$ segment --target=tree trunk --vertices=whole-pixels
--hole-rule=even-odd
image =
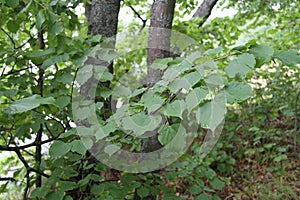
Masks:
[[[151,66],[154,61],[159,58],[164,58],[170,56],[170,41],[172,24],[174,13],[175,4],[175,0],[157,0],[153,2],[150,19],[150,25],[148,43],[147,78],[147,86],[151,86],[161,79],[162,75],[162,70],[154,70]],[[151,152],[161,148],[161,146],[157,138],[157,134],[154,135],[142,143],[142,147],[141,152]]]
[[[85,12],[88,28],[88,35],[102,35],[102,37],[114,39],[117,33],[118,22],[118,18],[120,7],[120,0],[92,0],[91,3],[86,2],[85,8]],[[82,199],[89,198],[90,194],[90,186],[86,188],[85,187],[85,191],[75,190],[67,192],[73,199]],[[108,66],[109,73],[113,73],[113,63],[107,63],[101,60],[97,60],[97,58],[88,58],[85,64],[89,64],[94,65],[101,63]],[[111,103],[110,99],[106,100],[97,98],[96,102],[97,101],[102,101],[104,104],[104,109],[105,111],[102,117],[104,119],[108,118],[109,114],[111,111]],[[82,85],[80,90],[83,97],[89,98],[88,94],[90,83],[94,81],[93,77]],[[80,180],[92,172],[89,170],[79,169],[81,172],[79,176],[74,178]],[[97,87],[110,87],[110,82],[100,82]],[[115,44],[115,41],[111,41],[113,42],[108,44],[110,48],[113,48]],[[91,158],[91,162],[97,162],[97,161]],[[86,157],[90,157],[90,153],[87,153]],[[110,173],[107,172],[107,174],[112,174]],[[89,126],[88,124],[85,126]]]

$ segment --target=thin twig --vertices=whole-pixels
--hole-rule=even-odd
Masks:
[[[130,3],[131,2],[125,2],[125,0],[122,0],[134,13],[142,22],[143,23],[142,26],[139,31],[140,32],[145,28],[147,21],[147,19],[143,19],[141,16]]]
[[[1,29],[9,38],[13,44],[15,50],[16,46],[14,39],[8,34],[10,33],[7,33],[2,27]]]

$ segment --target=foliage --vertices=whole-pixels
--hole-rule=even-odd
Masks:
[[[0,60],[1,66],[0,97],[0,150],[12,152],[1,158],[1,177],[12,177],[12,181],[0,181],[1,198],[8,199],[21,198],[18,194],[30,192],[30,198],[63,199],[71,199],[70,195],[75,189],[83,194],[89,190],[88,199],[132,199],[135,189],[141,198],[150,194],[159,195],[165,199],[220,199],[222,191],[232,181],[228,177],[234,168],[237,159],[244,156],[254,156],[261,165],[270,162],[278,163],[279,168],[268,168],[278,175],[282,175],[289,164],[288,159],[292,144],[281,144],[283,138],[290,139],[293,135],[294,102],[299,86],[299,41],[297,37],[299,30],[299,12],[295,9],[300,2],[294,1],[295,6],[285,6],[287,1],[271,1],[284,9],[274,13],[271,5],[267,5],[262,1],[232,1],[240,12],[235,17],[215,18],[199,29],[195,23],[185,23],[178,17],[174,22],[174,29],[193,37],[202,47],[195,52],[184,51],[185,57],[173,59],[168,58],[155,61],[155,67],[164,70],[162,81],[150,88],[141,87],[124,93],[114,92],[116,98],[130,97],[130,101],[126,103],[107,119],[101,118],[103,111],[103,104],[98,102],[95,108],[99,116],[95,122],[88,118],[91,105],[95,102],[88,102],[77,110],[80,119],[74,118],[71,113],[75,83],[84,84],[91,78],[92,74],[86,73],[80,74],[81,68],[88,71],[95,70],[94,66],[84,64],[88,57],[99,50],[106,41],[100,36],[86,36],[86,28],[82,16],[76,16],[75,9],[82,1],[5,0],[1,2]],[[176,138],[176,133],[181,126],[179,120],[194,116],[202,128],[196,135],[190,150],[159,173],[135,174],[124,172],[106,178],[107,166],[96,162],[86,149],[94,144],[89,138],[77,134],[73,123],[78,120],[88,120],[100,124],[104,132],[95,134],[95,139],[99,141],[105,138],[116,145],[103,149],[107,157],[113,157],[121,147],[134,152],[140,149],[141,139],[132,136],[140,136],[149,131],[163,120],[158,113],[164,114],[167,118],[167,122],[159,131],[159,142],[168,149],[185,148],[180,139]],[[95,73],[95,78],[103,82],[109,81],[118,89],[119,80],[129,69],[128,80],[122,81],[130,81],[132,66],[145,64],[145,50],[139,50],[126,54],[127,58],[115,58],[119,55],[111,51],[101,52],[98,56],[104,59],[116,61],[114,75],[103,68],[97,68],[99,74]],[[225,134],[206,158],[199,156],[201,150],[200,146],[208,129],[214,130],[225,117],[226,112],[229,123],[235,120],[244,123],[241,132],[246,133],[241,138],[237,136],[238,129],[235,123],[225,125]],[[36,162],[35,157],[36,138],[41,127],[44,141],[43,156],[41,163]],[[189,14],[195,6],[194,1],[180,1],[178,7],[188,12],[177,16]],[[108,99],[113,93],[112,88],[99,88],[97,95]],[[229,110],[213,106],[215,99],[225,97]],[[255,35],[255,39],[236,45],[240,37],[249,33]],[[38,32],[44,34],[46,44],[45,49],[39,49]],[[43,186],[35,188],[34,181],[38,175],[43,175]],[[144,17],[149,19],[149,11],[141,11]],[[136,6],[141,1],[131,1],[131,6]],[[247,24],[246,15],[255,22]],[[78,128],[89,134],[85,126]],[[128,112],[121,108],[130,107],[129,119]],[[135,134],[125,137],[128,130]],[[263,13],[257,20],[255,13]],[[207,120],[208,116],[217,120]],[[148,5],[144,0],[141,5]],[[266,25],[265,29],[257,29]],[[132,125],[130,119],[135,120]]]

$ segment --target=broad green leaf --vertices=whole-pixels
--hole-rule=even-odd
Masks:
[[[62,96],[60,97],[59,97],[56,99],[56,103],[55,104],[61,109],[65,108],[70,102],[70,97],[66,96]]]
[[[174,93],[178,90],[182,88],[188,90],[193,87],[193,86],[199,82],[202,77],[199,73],[200,72],[195,71],[187,74],[182,77],[183,78],[176,79],[171,83],[170,83],[169,87],[172,93]]]
[[[162,117],[159,115],[147,115],[142,112],[141,113],[135,114],[131,116],[125,117],[122,121],[123,127],[125,130],[129,130],[134,132],[135,136],[141,136],[147,131],[152,131],[158,127],[162,120]]]
[[[19,0],[6,0],[6,4],[11,7],[14,8],[18,6],[19,4]]]
[[[265,63],[270,61],[274,53],[274,52],[273,48],[272,48],[267,45],[261,44],[263,45],[254,45],[250,47],[249,53],[254,55],[256,59],[256,66],[259,67]]]
[[[11,20],[9,22],[8,20],[7,26],[8,30],[13,33],[15,33],[19,30],[20,24],[20,22]]]
[[[227,87],[226,85],[225,91],[227,102],[230,103],[241,102],[249,98],[252,94],[252,89],[249,84],[242,83],[238,82],[231,82]]]
[[[106,152],[110,157],[120,149],[120,147],[114,144],[109,145],[105,146],[104,150],[105,154]]]
[[[171,141],[172,141],[172,140],[175,136],[179,127],[179,124],[174,124],[170,126],[166,125],[164,125],[158,132],[158,139],[161,144],[165,146],[166,145]]]
[[[54,22],[54,24],[50,25],[49,30],[49,35],[51,35],[51,37],[54,37],[58,35],[63,32],[64,28],[63,23],[59,21],[55,21],[57,22]]]
[[[162,80],[168,81],[172,81],[178,76],[184,72],[192,68],[193,64],[190,62],[186,60],[183,60],[183,61],[179,63],[168,67],[164,74],[163,73]]]
[[[144,197],[146,197],[149,193],[149,189],[144,187],[140,188],[138,188],[137,192],[139,196],[143,198]]]
[[[45,199],[50,200],[63,200],[64,196],[64,192],[62,191],[54,191],[56,192],[52,192],[48,194],[45,198]]]
[[[212,55],[217,54],[223,51],[224,49],[221,47],[217,47],[219,48],[210,49],[204,52],[203,54],[206,55]]]
[[[75,129],[71,129],[67,131],[68,132],[63,133],[58,137],[60,138],[67,138],[68,137],[77,135],[76,130]]]
[[[206,62],[200,65],[198,65],[195,67],[202,77],[206,77],[208,73],[210,73],[217,69],[217,65],[216,62]]]
[[[80,69],[77,74],[76,79],[77,82],[82,85],[83,84],[90,78],[92,77],[93,73],[93,66],[91,65],[86,65]]]
[[[52,97],[50,97],[44,98],[38,95],[33,95],[33,96],[22,99],[15,101],[9,108],[8,106],[7,112],[14,114],[25,112],[31,110],[40,106],[41,105],[45,105],[49,104],[56,105],[56,102],[54,98]]]
[[[203,101],[208,93],[209,92],[205,89],[197,87],[198,88],[193,89],[187,96],[185,100],[185,102],[187,106],[188,111],[190,111],[202,102],[203,102]]]
[[[211,199],[207,194],[203,193],[204,194],[201,194],[197,196],[196,196],[194,200],[211,200]]]
[[[99,195],[103,193],[105,188],[104,184],[101,184],[97,185],[93,184],[91,188],[91,190],[92,194],[97,195]]]
[[[287,155],[283,154],[282,155],[276,156],[274,159],[275,162],[279,162],[283,160],[286,160],[287,159]]]
[[[176,129],[176,133],[172,140],[168,143],[166,143],[165,147],[168,151],[172,152],[176,152],[178,153],[183,152],[185,151],[186,143],[186,131],[184,127],[180,125],[179,125],[178,129],[175,128],[176,127],[176,125],[173,126],[175,126],[174,128],[175,130]],[[165,138],[166,141],[169,141],[170,138]]]
[[[215,177],[214,179],[213,179],[209,182],[210,184],[213,188],[221,191],[223,189],[225,185],[225,183],[219,179]]]
[[[86,148],[80,140],[75,140],[70,143],[71,147],[71,151],[78,153],[82,155],[86,155],[85,154],[87,150]]]
[[[175,100],[174,102],[170,103],[163,107],[165,108],[164,110],[164,114],[168,116],[172,116],[181,118],[182,120],[182,114],[185,109],[186,109],[186,105],[184,101],[180,100]]]
[[[154,111],[160,107],[164,102],[164,101],[161,96],[157,93],[154,93],[156,92],[150,90],[150,91],[145,92],[141,98],[140,102],[145,104],[145,106],[150,114],[152,112]]]
[[[198,185],[194,185],[190,187],[188,188],[190,189],[188,189],[190,193],[194,195],[198,194],[202,192],[202,188],[204,188]]]
[[[33,198],[39,197],[40,198],[45,197],[47,193],[48,193],[50,189],[46,187],[41,187],[34,189],[31,194],[30,197]]]
[[[40,30],[42,26],[45,21],[45,19],[44,10],[40,10],[37,15],[36,20],[36,27],[39,31]]]
[[[221,93],[218,93],[212,100],[212,101],[207,102],[199,108],[197,113],[196,117],[201,125],[206,127],[213,131],[214,132],[215,130],[222,121],[224,120],[226,112],[226,103],[225,94]]]
[[[289,66],[293,66],[297,64],[300,64],[300,57],[297,52],[296,50],[288,50],[284,51],[283,50],[275,52],[274,57],[279,59],[282,63],[284,65]]]
[[[71,147],[72,146],[68,143],[65,143],[61,141],[54,141],[54,143],[50,146],[49,151],[50,156],[54,158],[57,158],[62,156],[66,154],[70,151]]]
[[[228,74],[229,77],[232,78],[236,76],[238,74],[242,76],[243,76],[250,72],[254,67],[256,63],[255,58],[252,54],[247,53],[243,53],[245,54],[240,55],[236,60],[230,61],[228,65],[225,70]]]
[[[94,77],[98,80],[102,81],[103,82],[107,81],[111,81],[113,80],[113,76],[109,71],[107,67],[103,66],[94,66],[94,70],[93,68],[94,73]]]
[[[117,51],[108,50],[104,52],[102,52],[98,55],[99,59],[100,59],[109,63],[110,62],[112,62],[112,60],[120,56],[120,53],[116,52]]]
[[[168,63],[169,63],[174,59],[170,58],[166,58],[162,59],[156,59],[151,66],[151,68],[156,69],[164,70],[165,69],[168,67]]]
[[[77,186],[78,185],[74,182],[68,181],[62,181],[59,186],[59,189],[63,191],[67,191],[75,189]]]
[[[65,53],[61,55],[54,55],[49,58],[43,62],[42,68],[45,69],[52,65],[57,64],[63,63],[64,62],[69,61],[69,54]],[[71,85],[71,82],[70,83]]]
[[[147,88],[142,88],[134,90],[130,97],[132,98],[133,97],[137,96],[141,94],[147,90]]]

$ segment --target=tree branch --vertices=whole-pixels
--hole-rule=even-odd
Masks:
[[[125,0],[122,0],[134,13],[142,22],[143,23],[142,26],[139,31],[140,32],[145,28],[147,21],[147,19],[143,19],[141,16],[134,8],[130,3],[131,2],[125,2]]]
[[[40,145],[45,144],[51,142],[57,139],[59,137],[53,137],[55,138],[51,138],[47,140],[45,140],[39,143],[39,144],[35,141],[29,144],[21,146],[12,146],[14,147],[6,146],[1,146],[0,144],[0,151],[16,151],[21,150],[32,147],[36,147],[37,145],[42,144]]]
[[[201,5],[200,5],[195,13],[194,12],[193,18],[202,18],[201,22],[198,25],[199,27],[203,25],[205,21],[206,21],[211,14],[211,12],[215,5],[217,4],[218,0],[204,0]]]
[[[0,177],[0,182],[3,181],[10,181],[15,182],[16,180],[14,178],[10,177]]]

